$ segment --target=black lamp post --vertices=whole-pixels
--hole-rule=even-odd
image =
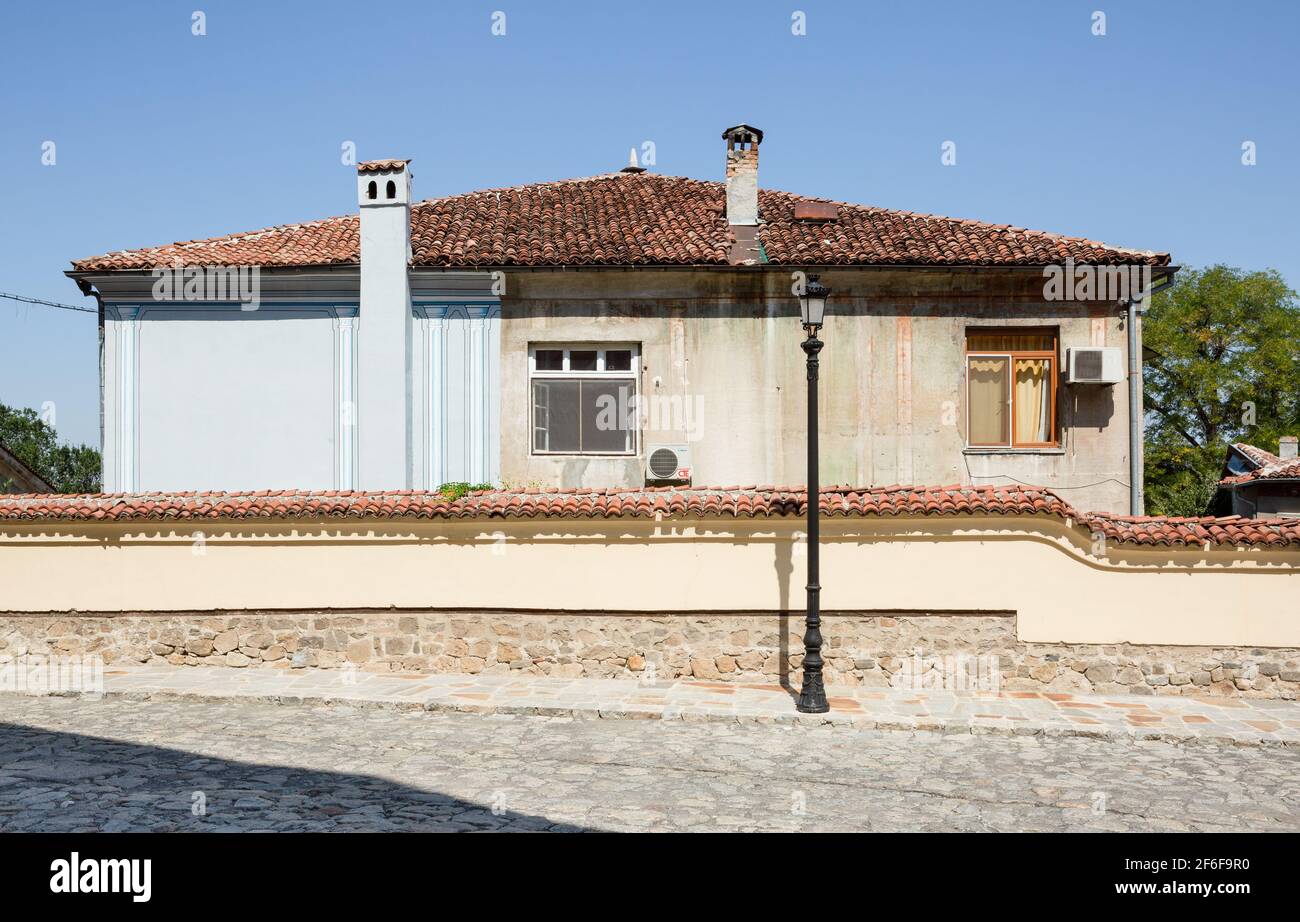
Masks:
[[[817,337],[824,320],[825,307],[830,291],[815,275],[809,277],[800,296],[801,320],[807,336],[801,346],[807,357],[808,403],[808,451],[807,474],[808,528],[807,605],[802,684],[796,710],[803,713],[825,713],[829,711],[823,680],[822,639],[820,629],[818,436],[817,389],[819,361],[818,355],[825,344]]]

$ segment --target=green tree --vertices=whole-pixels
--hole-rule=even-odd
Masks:
[[[99,451],[87,445],[60,444],[54,429],[46,424],[33,409],[16,409],[0,404],[0,439],[12,453],[39,475],[57,491],[63,493],[77,493],[96,492],[100,490],[102,464]]]
[[[1144,404],[1146,412],[1145,484],[1148,511],[1155,515],[1202,515],[1214,493],[1228,444],[1240,440],[1274,451],[1279,436],[1300,431],[1300,308],[1295,295],[1275,270],[1249,272],[1216,264],[1203,270],[1182,270],[1175,285],[1155,296],[1143,322],[1143,343],[1150,351],[1144,366]]]

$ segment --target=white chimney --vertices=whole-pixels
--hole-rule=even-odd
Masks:
[[[1298,438],[1295,436],[1285,436],[1280,438],[1278,456],[1284,460],[1292,460],[1297,458]]]
[[[410,394],[408,383],[410,373],[412,324],[409,281],[411,176],[406,160],[384,160],[359,163],[356,170],[360,219],[360,300],[357,345],[357,406],[351,418],[356,422],[357,488],[365,490],[398,490],[410,488]]]
[[[758,148],[762,140],[763,132],[750,126],[742,124],[723,131],[722,138],[727,141],[726,182],[726,214],[729,225],[736,226],[758,225]]]

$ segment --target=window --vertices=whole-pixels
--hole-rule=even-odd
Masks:
[[[532,450],[534,454],[635,454],[637,449],[637,429],[638,347],[634,345],[577,344],[571,345],[538,344],[530,347],[529,354],[532,415]]]
[[[1056,446],[1057,335],[1055,331],[1015,330],[968,330],[966,352],[968,422],[967,441],[970,447],[1012,447],[1043,448]]]

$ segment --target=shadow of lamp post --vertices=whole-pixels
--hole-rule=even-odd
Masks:
[[[826,713],[829,709],[823,682],[822,638],[820,628],[819,538],[818,430],[817,389],[819,362],[818,356],[824,344],[817,336],[824,321],[825,307],[830,291],[815,275],[809,277],[800,295],[801,321],[806,335],[801,347],[806,355],[808,389],[807,464],[808,544],[807,567],[807,603],[801,690],[797,703],[797,711],[804,713]]]

